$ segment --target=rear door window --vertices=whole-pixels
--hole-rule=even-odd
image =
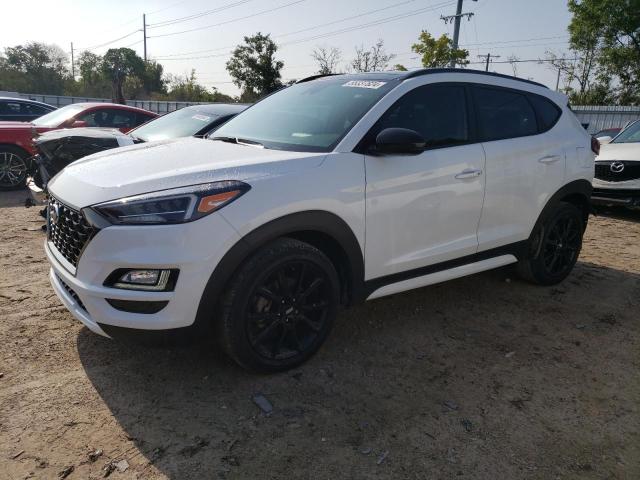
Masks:
[[[535,111],[525,95],[511,90],[496,88],[474,87],[473,92],[479,136],[481,141],[488,141],[521,137],[537,134],[538,129]]]

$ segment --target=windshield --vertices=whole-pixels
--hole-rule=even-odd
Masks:
[[[200,109],[191,107],[188,107],[166,114],[135,129],[129,133],[133,136],[144,141],[149,141],[171,139],[191,136],[196,134],[204,128],[211,124],[218,116],[205,112]]]
[[[221,137],[238,139],[244,142],[256,142],[268,148],[297,151],[330,151],[377,101],[396,85],[396,81],[356,80],[348,76],[335,76],[293,85],[266,98],[240,114],[217,130],[213,139]]]
[[[81,103],[72,104],[53,111],[32,121],[33,124],[37,126],[48,127],[58,127],[63,123],[70,119],[78,113],[87,107]]]
[[[611,143],[633,143],[640,142],[640,121],[636,121],[636,122],[630,125],[620,133],[615,138]]]

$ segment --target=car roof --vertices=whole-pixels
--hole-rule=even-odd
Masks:
[[[0,102],[5,102],[3,101],[12,102],[19,102],[35,104],[46,107],[54,109],[56,109],[56,107],[46,103],[26,98],[18,97],[0,97]]]
[[[155,115],[157,116],[157,114],[148,110],[128,105],[106,102],[79,102],[69,105],[80,105],[86,108],[86,109],[98,107],[106,107],[126,110]]]
[[[403,80],[431,74],[448,73],[452,73],[464,75],[467,74],[475,74],[508,79],[534,85],[548,89],[545,85],[530,80],[493,72],[489,72],[482,70],[455,68],[425,68],[411,71],[368,72],[367,73],[347,74],[314,75],[300,80],[297,83],[305,82],[329,76],[342,76],[346,79],[353,80],[386,80],[388,81],[398,79]]]
[[[245,104],[215,103],[211,104],[206,104],[192,105],[183,108],[186,109],[206,113],[213,115],[221,116],[228,115],[233,115],[239,113],[249,107],[249,105]]]

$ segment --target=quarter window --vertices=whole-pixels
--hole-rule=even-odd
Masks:
[[[538,130],[535,112],[525,95],[508,90],[475,87],[474,96],[480,141],[486,141],[513,138],[537,134]]]
[[[387,128],[404,128],[413,130],[421,134],[426,141],[428,149],[466,143],[469,137],[467,120],[465,90],[463,86],[445,85],[427,85],[413,90],[406,94],[387,111],[380,120],[375,130],[376,134]]]
[[[540,130],[541,132],[545,132],[553,127],[561,115],[561,110],[551,101],[539,95],[530,94],[528,98],[537,112]]]

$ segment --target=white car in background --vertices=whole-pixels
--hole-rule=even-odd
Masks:
[[[126,147],[89,156],[68,166],[49,183],[50,201],[46,249],[52,286],[66,307],[93,332],[114,338],[210,329],[228,355],[249,370],[276,371],[290,368],[309,358],[326,339],[340,305],[348,305],[514,263],[525,280],[544,285],[559,283],[570,273],[578,257],[589,212],[594,155],[598,142],[590,137],[567,106],[567,97],[539,84],[507,76],[463,69],[429,69],[411,72],[391,72],[311,77],[265,98],[226,123],[209,140],[183,139]]]
[[[592,203],[596,205],[634,207],[640,207],[640,119],[628,126],[608,143],[602,144],[595,162],[595,173],[593,183]]]

